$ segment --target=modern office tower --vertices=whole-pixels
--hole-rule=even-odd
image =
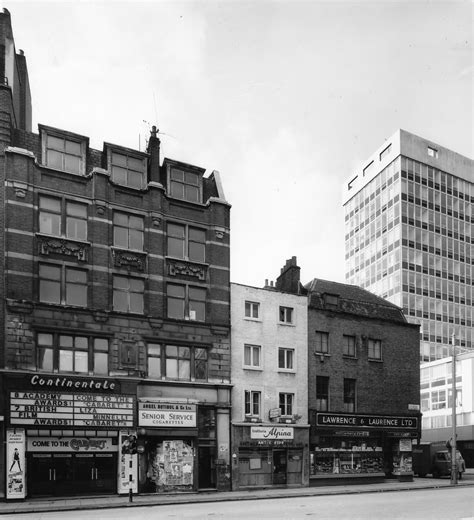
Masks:
[[[474,183],[473,160],[403,130],[397,130],[363,165],[344,185],[346,282],[358,285],[400,306],[411,321],[418,321],[421,325],[420,357],[423,363],[448,356],[453,333],[457,345],[470,349],[474,348],[474,311],[472,306],[474,291]]]

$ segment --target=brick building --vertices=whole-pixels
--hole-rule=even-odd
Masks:
[[[383,479],[387,474],[402,478],[411,474],[411,440],[420,436],[419,389],[419,326],[408,323],[400,308],[356,286],[315,279],[304,287],[308,290],[308,399],[310,428],[310,486],[336,479],[347,481],[356,478]]]
[[[299,282],[299,268],[294,257],[287,261],[274,285],[267,282],[263,289],[239,284],[231,283],[232,363],[232,489],[246,489],[279,486],[295,487],[308,485],[309,475],[307,384],[307,300],[304,289]]]
[[[1,304],[0,382],[2,390],[0,413],[5,419],[0,438],[7,445],[6,456],[0,451],[0,489],[8,498],[76,494],[136,492],[158,492],[229,488],[230,360],[229,205],[225,199],[218,172],[205,175],[205,169],[169,159],[160,160],[160,142],[154,126],[145,152],[105,142],[102,150],[91,149],[88,137],[40,124],[36,134],[31,130],[31,103],[24,53],[15,51],[9,12],[0,13],[2,71],[4,80],[0,86],[0,220],[0,262]]]

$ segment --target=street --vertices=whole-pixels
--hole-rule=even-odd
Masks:
[[[445,520],[474,520],[474,496],[472,487],[451,488],[410,491],[367,493],[344,495],[332,495],[261,500],[218,502],[162,506],[134,507],[81,511],[67,511],[8,515],[2,516],[0,520],[62,520],[66,518],[70,520],[82,519],[93,520],[130,520],[152,518],[179,520],[229,520],[233,519],[260,520],[295,520],[312,518],[317,519],[353,520],[360,519],[388,520],[395,519],[426,520],[440,519]]]

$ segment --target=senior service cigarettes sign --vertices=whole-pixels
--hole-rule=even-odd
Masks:
[[[196,404],[175,403],[139,402],[139,409],[138,420],[139,426],[164,427],[196,427]]]

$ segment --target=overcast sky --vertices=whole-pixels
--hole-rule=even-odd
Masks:
[[[220,172],[227,200],[231,203],[231,281],[262,287],[266,278],[275,280],[286,259],[297,255],[303,283],[315,277],[344,282],[344,219],[341,187],[358,165],[400,127],[473,159],[473,4],[469,1],[426,2],[404,1],[353,2],[285,1],[158,1],[148,2],[3,2],[10,12],[17,51],[23,49],[27,59],[33,103],[33,130],[41,123],[89,136],[92,147],[102,149],[104,141],[143,150],[150,125],[155,123],[162,133],[162,155]]]

